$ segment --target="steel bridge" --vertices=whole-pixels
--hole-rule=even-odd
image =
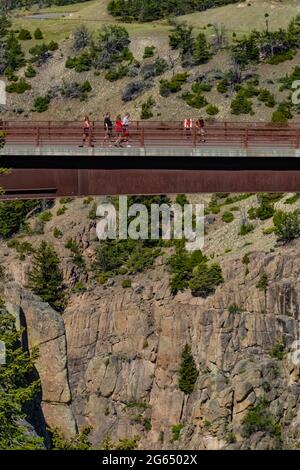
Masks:
[[[205,122],[205,142],[201,142],[196,127],[186,132],[181,122],[161,122],[149,121],[131,122],[128,142],[121,148],[114,147],[115,135],[110,142],[104,140],[103,124],[91,122],[91,130],[84,148],[79,147],[82,142],[82,122],[25,121],[0,121],[0,130],[6,134],[6,144],[0,152],[0,166],[10,169],[9,175],[0,175],[0,186],[6,190],[1,198],[25,198],[40,197],[51,198],[69,195],[75,196],[121,194],[154,194],[171,193],[287,191],[300,192],[300,123],[285,125],[275,125],[263,123],[223,122]]]

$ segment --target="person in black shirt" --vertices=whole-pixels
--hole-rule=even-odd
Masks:
[[[105,132],[104,136],[103,145],[108,141],[110,143],[111,143],[113,128],[113,124],[110,115],[110,113],[106,113],[104,117],[104,132]]]

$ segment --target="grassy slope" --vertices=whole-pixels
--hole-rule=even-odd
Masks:
[[[103,76],[96,77],[93,72],[78,74],[64,68],[65,57],[70,54],[68,37],[77,26],[83,23],[92,31],[98,30],[103,24],[116,21],[107,13],[106,6],[108,0],[91,0],[91,2],[75,4],[68,7],[54,7],[39,11],[62,12],[72,12],[72,16],[63,18],[47,20],[36,20],[23,17],[15,18],[15,27],[24,27],[32,31],[39,26],[45,34],[45,41],[56,40],[61,42],[60,49],[55,55],[54,59],[40,69],[37,77],[31,80],[33,90],[19,96],[13,95],[9,97],[9,102],[16,108],[23,108],[28,114],[29,119],[49,119],[68,118],[71,111],[74,119],[80,119],[86,111],[94,118],[98,119],[107,108],[114,114],[124,109],[120,94],[125,84],[133,79],[126,78],[114,83],[107,82]],[[288,22],[300,9],[300,0],[286,0],[280,1],[251,0],[251,7],[244,3],[222,7],[191,15],[187,15],[183,18],[198,27],[220,22],[224,23],[228,31],[237,28],[245,32],[255,28],[264,27],[264,13],[270,11],[270,27],[284,27]],[[41,115],[29,113],[30,106],[35,96],[46,93],[50,85],[60,83],[62,78],[81,82],[86,79],[91,81],[93,89],[90,99],[86,102],[82,103],[77,100],[68,100],[61,107],[61,100],[52,102],[48,112]],[[143,24],[126,24],[132,40],[131,47],[136,59],[141,60],[145,45],[155,44],[160,56],[168,58],[170,52],[168,46],[168,32],[170,28],[165,21]],[[181,119],[182,115],[189,114],[194,118],[200,112],[190,107],[179,98],[180,93],[166,99],[159,96],[159,78],[152,89],[141,97],[125,106],[136,119],[140,116],[141,103],[146,100],[149,95],[153,95],[157,103],[154,114],[155,119]],[[220,110],[218,119],[245,120],[253,119],[262,121],[269,120],[273,111],[254,100],[254,109],[256,113],[254,117],[244,115],[237,117],[230,114],[229,106],[232,97],[227,98],[216,91],[214,86],[212,92],[205,94],[209,103],[217,104]],[[279,101],[285,96],[278,92],[278,84],[276,79],[291,71],[299,62],[300,53],[293,60],[274,66],[263,64],[252,68],[261,76],[261,86],[265,86],[275,93]],[[214,57],[209,63],[191,70],[191,74],[213,70],[227,70],[230,64],[227,53],[223,52]],[[26,51],[37,41],[23,41],[22,46]],[[274,80],[274,85],[268,83],[271,76]],[[211,28],[206,28],[207,35],[211,34]],[[189,90],[191,85],[186,85],[183,90]],[[166,77],[170,76],[173,72],[167,72]],[[180,71],[178,65],[175,70]]]

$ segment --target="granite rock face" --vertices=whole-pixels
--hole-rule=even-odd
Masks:
[[[263,251],[260,239],[251,246],[247,268],[242,261],[243,255],[237,250],[217,259],[222,268],[224,282],[206,299],[193,297],[188,289],[172,297],[169,287],[169,275],[166,269],[164,257],[158,257],[153,268],[132,277],[131,288],[122,288],[123,276],[116,276],[105,285],[98,284],[90,271],[84,272],[73,265],[63,241],[53,240],[52,231],[58,220],[52,220],[44,237],[54,243],[60,257],[65,281],[71,291],[69,303],[62,316],[23,287],[27,259],[21,269],[13,265],[13,254],[6,249],[4,257],[9,275],[4,296],[8,310],[15,315],[17,325],[26,327],[28,348],[39,347],[39,356],[36,366],[42,385],[42,408],[47,424],[51,427],[59,427],[68,438],[84,425],[92,426],[91,440],[97,446],[108,434],[114,439],[139,436],[139,447],[147,449],[252,449],[295,448],[300,441],[300,372],[298,362],[292,360],[289,354],[300,334],[299,312],[300,300],[300,241]],[[88,267],[94,256],[93,226],[83,216],[79,223],[70,209],[64,219],[64,232],[77,240]],[[187,397],[178,387],[178,375],[182,350],[189,343],[199,372],[193,393]],[[269,425],[259,423],[250,429],[244,424],[250,412],[261,403],[266,403],[263,410]],[[267,285],[264,291],[256,286],[263,272],[267,274]],[[183,424],[179,440],[173,440],[172,426]],[[85,282],[84,292],[72,292],[72,287],[79,281]],[[76,200],[76,214],[84,210]],[[283,358],[277,351],[279,343],[283,348]],[[213,231],[208,237],[217,239]],[[229,309],[234,303],[239,309]]]
[[[37,347],[38,353],[38,358],[35,364],[42,386],[42,399],[41,406],[47,426],[52,427],[59,427],[68,438],[76,432],[76,425],[74,417],[70,407],[71,399],[71,393],[69,385],[67,366],[67,353],[65,329],[64,322],[60,314],[55,311],[47,304],[41,301],[38,297],[23,289],[17,283],[8,283],[5,287],[5,295],[7,310],[16,317],[17,325],[25,328],[26,336],[24,339],[25,346],[30,350]]]

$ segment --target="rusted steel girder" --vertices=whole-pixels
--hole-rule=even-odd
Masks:
[[[0,165],[11,169],[11,174],[0,176],[0,185],[5,191],[1,199],[42,197],[51,198],[65,196],[103,195],[124,194],[206,193],[217,192],[258,192],[262,191],[283,192],[300,192],[300,162],[298,158],[282,157],[269,157],[265,158],[247,157],[144,157],[116,156],[102,157],[80,156],[53,156],[49,157],[33,156],[2,156]]]

